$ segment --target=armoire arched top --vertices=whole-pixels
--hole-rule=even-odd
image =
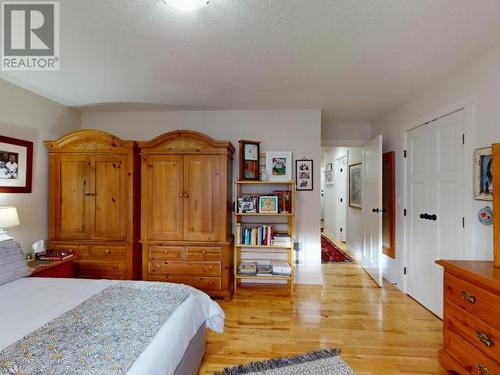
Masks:
[[[216,140],[204,134],[198,132],[187,130],[176,130],[158,136],[150,141],[139,141],[138,144],[142,154],[226,154],[232,157],[235,149],[230,141],[224,141]]]
[[[45,141],[44,143],[50,152],[65,152],[88,153],[116,153],[122,151],[127,152],[135,146],[135,141],[124,141],[114,135],[98,130],[79,130],[67,134],[54,141]]]

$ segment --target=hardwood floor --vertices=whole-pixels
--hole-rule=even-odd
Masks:
[[[446,374],[439,366],[437,356],[442,340],[442,322],[416,302],[386,282],[383,289],[377,288],[373,282],[357,264],[326,264],[323,268],[325,282],[323,286],[296,285],[292,298],[270,290],[240,290],[231,302],[219,301],[226,314],[225,332],[221,335],[209,331],[208,336],[207,352],[199,374],[211,374],[228,366],[284,356],[289,356],[324,348],[342,348],[342,356],[359,375],[420,374]]]

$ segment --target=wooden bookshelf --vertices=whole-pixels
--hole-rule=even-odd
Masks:
[[[235,211],[233,219],[235,244],[234,249],[234,289],[235,294],[239,288],[261,288],[265,287],[274,288],[282,288],[285,286],[292,295],[295,275],[295,266],[293,245],[295,238],[295,183],[292,181],[242,181],[236,180],[234,185],[235,187]],[[253,194],[258,195],[272,195],[271,190],[278,190],[279,186],[283,190],[287,190],[291,192],[290,212],[272,213],[238,213],[238,199],[243,195]],[[278,252],[287,256],[282,261],[287,261],[291,268],[291,276],[259,276],[238,274],[238,267],[244,253],[257,253],[260,255],[258,260],[267,260],[261,256],[269,255],[269,260],[278,260],[270,257]],[[291,245],[251,245],[238,243],[238,224],[251,226],[268,225],[284,228],[275,232],[285,232],[284,227],[291,239]],[[263,222],[257,221],[251,218],[260,218],[264,218]],[[286,281],[286,284],[282,283],[272,283],[272,281]],[[249,258],[243,260],[256,261]],[[258,284],[255,280],[259,280]]]

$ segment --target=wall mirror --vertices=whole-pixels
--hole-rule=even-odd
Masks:
[[[383,242],[383,253],[388,256],[395,259],[396,257],[396,233],[395,200],[395,152],[388,152],[383,154],[383,234],[382,238]]]

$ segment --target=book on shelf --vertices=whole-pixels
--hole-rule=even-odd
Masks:
[[[238,222],[236,230],[236,241],[237,245],[241,245],[268,246],[272,245],[273,233],[273,229],[271,225],[254,225],[252,226],[239,224]]]
[[[257,272],[257,262],[241,262],[238,267],[238,274],[245,275],[255,275]]]
[[[238,269],[238,274],[244,276],[246,275],[251,276],[258,276],[265,277],[274,276],[289,277],[292,273],[292,269],[288,262],[283,260],[273,260],[268,263],[248,262],[243,261],[239,264]]]
[[[291,246],[292,244],[292,240],[290,236],[286,233],[275,233],[271,242],[273,244],[271,245],[280,246]]]

